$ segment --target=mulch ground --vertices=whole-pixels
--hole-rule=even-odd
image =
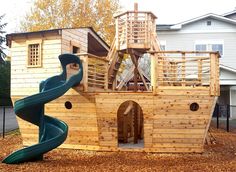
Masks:
[[[9,171],[7,172],[15,171],[33,171],[37,172],[44,171],[42,172],[52,171],[59,172],[63,171],[67,172],[80,171],[114,171],[127,171],[131,172],[136,171],[199,171],[236,171],[236,133],[228,133],[222,130],[211,128],[211,133],[215,140],[215,144],[206,145],[204,154],[171,154],[149,153],[119,152],[105,152],[83,151],[78,150],[56,149],[44,155],[44,160],[42,161],[24,163],[17,165],[9,165],[0,163],[0,172]],[[13,151],[22,147],[22,140],[19,134],[10,134],[5,137],[5,139],[0,138],[0,160],[1,160]]]

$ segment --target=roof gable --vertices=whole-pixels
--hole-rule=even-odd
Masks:
[[[184,27],[183,26],[198,22],[202,20],[211,18],[212,19],[216,20],[220,22],[224,22],[229,24],[234,25],[236,26],[236,20],[234,19],[233,19],[226,17],[225,16],[229,15],[235,15],[236,18],[236,11],[233,13],[227,14],[224,16],[222,15],[219,15],[211,13],[194,18],[183,22],[171,25],[159,25],[157,26],[157,30],[180,30]]]
[[[234,9],[234,10],[223,14],[222,16],[228,18],[230,18],[230,16],[236,15],[236,9]]]
[[[218,15],[216,14],[211,13],[198,17],[182,22],[171,26],[170,29],[180,29],[185,25],[199,21],[205,19],[210,18],[224,22],[229,23],[235,25],[236,25],[236,20],[230,19],[223,16]]]

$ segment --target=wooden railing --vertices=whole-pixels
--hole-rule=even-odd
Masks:
[[[107,78],[108,72],[108,60],[105,59],[105,57],[99,57],[92,54],[75,54],[79,56],[82,61],[83,67],[83,78],[82,83],[83,87],[83,91],[92,91],[107,90],[108,88],[108,76]]]
[[[152,75],[151,73],[152,81],[152,86],[154,86],[153,90],[155,91],[158,87],[163,86],[170,86],[193,87],[209,87],[211,95],[218,95],[219,91],[219,53],[217,52],[183,51],[157,51],[155,52],[150,52],[152,55],[152,62],[155,62],[155,68],[152,69]]]
[[[124,13],[117,16],[116,17],[116,42],[117,50],[120,50],[130,48],[142,48],[147,49],[151,47],[151,34],[156,31],[155,30],[155,18],[156,18],[152,13],[148,12],[139,12],[129,11]]]

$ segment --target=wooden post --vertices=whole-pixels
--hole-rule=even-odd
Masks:
[[[202,86],[202,63],[203,63],[202,59],[199,59],[198,62],[198,80]]]
[[[137,82],[138,76],[138,70],[136,66],[135,65],[134,74],[134,92],[137,92],[138,90],[138,80]]]
[[[133,116],[134,114],[134,142],[135,144],[138,143],[138,113],[137,109],[138,107],[137,103],[134,103]]]
[[[186,57],[184,51],[182,54],[182,67],[181,65],[182,73],[182,86],[186,86],[186,79],[185,81],[186,73],[185,75],[186,67]]]
[[[127,143],[128,139],[127,134],[127,114],[123,114],[123,142],[126,143]]]
[[[132,36],[131,36],[134,41],[134,43],[138,43],[138,35],[139,31],[138,18],[138,3],[134,3],[134,29],[132,31],[131,35],[134,35]]]
[[[217,68],[216,73],[215,80],[216,84],[215,82],[216,90],[216,96],[220,96],[220,75],[219,77],[220,73],[219,62],[219,58],[220,54],[219,53],[215,54],[216,59],[215,57],[216,63],[216,70]]]
[[[138,3],[136,1],[134,4],[134,12],[138,12]]]
[[[134,115],[131,113],[133,113],[134,105],[132,101],[129,101],[129,105],[128,106],[124,112],[123,117],[123,133],[124,143],[127,143],[128,141],[128,134],[127,129],[128,129],[127,125],[129,124],[128,120],[129,122],[128,114],[130,118],[130,115]],[[131,127],[133,127],[132,125]]]
[[[146,47],[150,47],[150,45],[148,45],[148,32],[150,34],[148,30],[148,21],[149,23],[148,18],[148,13],[146,13],[145,16],[145,30],[144,28],[145,32],[145,38],[143,39],[145,39],[144,43]]]
[[[83,72],[84,70],[83,75],[83,88],[86,93],[88,90],[88,56],[83,56],[82,64],[83,66]]]
[[[117,85],[117,77],[115,77],[115,79],[113,81],[112,86],[112,90],[115,90]]]
[[[120,50],[119,36],[119,31],[120,33],[119,26],[119,19],[118,16],[115,20],[116,25],[116,29],[115,42],[116,46],[115,44],[116,47],[116,50]]]
[[[134,92],[137,92],[138,90],[138,80],[137,82],[138,76],[138,71],[139,73],[138,68],[138,56],[134,55],[133,52],[130,53],[131,59],[135,67],[134,72]]]
[[[177,80],[177,63],[173,61],[174,62],[170,62],[170,66],[171,70],[170,69],[171,72],[171,76],[170,74],[171,78],[171,83],[172,87]]]
[[[156,57],[152,54],[151,55],[151,83],[153,94],[156,94],[157,90],[156,91],[157,87],[157,73],[156,69],[157,61]]]
[[[105,67],[107,70],[105,71],[104,80],[105,81],[104,84],[104,89],[107,90],[108,90],[108,81],[109,83],[108,79],[109,75],[108,77],[108,65],[106,62]]]
[[[140,106],[137,105],[137,119],[138,125],[137,123],[138,129],[138,139],[141,139],[141,110]]]
[[[218,95],[218,91],[216,90],[217,80],[217,67],[216,69],[217,58],[216,54],[212,53],[210,53],[210,95]]]
[[[150,89],[148,87],[146,81],[143,75],[143,71],[138,67],[137,68],[138,72],[141,78],[144,85],[147,91],[148,90]]]
[[[129,39],[130,34],[133,34],[129,32],[131,32],[130,28],[129,19],[129,13],[128,11],[126,15],[126,19],[125,28],[126,26],[125,30],[126,34],[125,32],[125,42],[126,40],[125,44],[126,43],[125,47],[128,48],[128,46],[130,38]]]

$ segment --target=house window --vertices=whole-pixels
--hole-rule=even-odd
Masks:
[[[207,22],[207,26],[211,26],[211,24],[212,24],[210,20],[208,21]]]
[[[195,50],[198,51],[218,51],[222,57],[223,53],[223,41],[214,41],[208,40],[210,41],[196,41],[195,46]]]
[[[212,44],[212,51],[219,51],[219,52],[222,57],[223,53],[223,44]]]
[[[80,44],[76,41],[70,41],[70,53],[75,54],[81,53],[80,52]]]
[[[80,52],[80,48],[75,46],[72,46],[72,53],[75,54],[79,53]]]
[[[27,44],[28,52],[28,61],[27,66],[30,67],[41,67],[41,61],[42,63],[41,56],[41,41],[31,41],[29,42],[28,40]]]
[[[208,47],[204,44],[198,44],[196,45],[195,46],[195,50],[198,51],[206,51],[208,49],[205,47]]]

